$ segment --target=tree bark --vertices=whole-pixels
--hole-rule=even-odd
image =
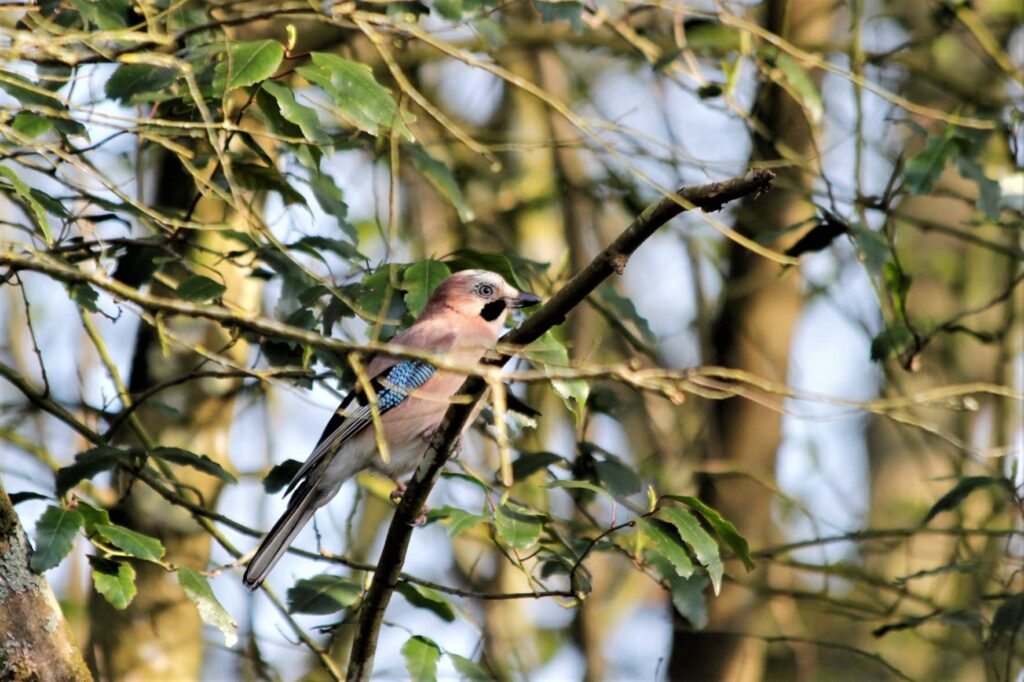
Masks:
[[[92,680],[60,606],[47,580],[30,569],[29,562],[31,548],[11,501],[0,480],[0,680],[17,682],[33,680],[39,682],[59,682]]]

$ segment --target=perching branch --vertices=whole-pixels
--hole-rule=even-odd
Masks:
[[[365,681],[371,678],[378,637],[388,603],[399,580],[413,529],[413,524],[451,454],[454,444],[463,431],[486,389],[486,380],[474,376],[465,383],[460,393],[470,400],[452,403],[435,434],[394,515],[369,588],[360,607],[359,621],[350,657],[347,679]],[[650,205],[598,256],[520,325],[502,337],[502,346],[520,347],[540,338],[546,331],[562,323],[567,315],[613,273],[622,273],[630,257],[640,245],[671,219],[686,210],[697,208],[707,211],[718,211],[728,202],[769,189],[774,173],[765,169],[753,169],[743,176],[721,182],[680,189],[676,195],[666,197]],[[501,366],[511,358],[511,354],[503,354],[491,363]]]

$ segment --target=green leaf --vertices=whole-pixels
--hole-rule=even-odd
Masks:
[[[37,573],[41,573],[59,564],[73,549],[75,537],[84,522],[82,515],[76,510],[50,505],[44,512],[36,524],[35,547],[30,560],[30,568]]]
[[[409,266],[403,273],[400,288],[406,292],[404,299],[411,314],[417,317],[421,314],[431,293],[451,272],[446,264],[435,260],[424,260]]]
[[[961,176],[976,183],[979,191],[978,207],[990,220],[998,220],[1000,212],[1001,189],[999,182],[988,177],[981,166],[976,161],[960,155],[957,160],[957,166]]]
[[[120,463],[128,462],[132,456],[132,451],[109,446],[99,446],[76,455],[74,463],[58,470],[55,475],[56,494],[61,497],[82,480],[89,479],[102,472],[112,469]]]
[[[946,493],[931,507],[922,521],[922,525],[926,524],[942,512],[954,510],[970,495],[977,490],[991,486],[999,486],[1012,493],[1013,486],[1007,479],[987,476],[968,476],[960,479],[955,486]]]
[[[497,678],[493,675],[488,674],[479,664],[473,663],[470,659],[450,651],[447,655],[452,661],[452,664],[459,675],[459,679],[466,680],[473,682],[491,682]]]
[[[158,458],[178,465],[187,466],[201,472],[215,477],[227,483],[237,483],[237,479],[217,462],[205,455],[198,455],[187,450],[173,447],[158,447],[151,451],[152,455]]]
[[[441,650],[435,642],[423,636],[413,636],[402,647],[401,652],[405,659],[407,669],[413,682],[434,682],[437,678],[437,664],[441,654]]]
[[[548,330],[544,334],[521,351],[522,356],[545,369],[564,369],[570,366],[568,352],[563,344]],[[582,418],[584,407],[589,396],[590,388],[589,383],[583,380],[552,380],[551,385],[556,394],[561,398],[566,407],[574,416],[578,424]]]
[[[87,284],[79,282],[68,285],[68,292],[71,300],[89,312],[98,313],[99,309],[97,304],[98,300],[98,292]]]
[[[263,481],[264,490],[269,494],[275,494],[289,484],[303,464],[291,458],[272,467]]]
[[[464,9],[462,0],[435,0],[432,7],[443,17],[450,20],[455,21],[461,20],[464,12]]]
[[[541,451],[539,452],[526,452],[521,454],[512,464],[512,472],[514,480],[519,481],[525,479],[538,471],[546,469],[550,466],[558,463],[567,464],[565,458],[552,452]]]
[[[480,665],[467,658],[448,652],[447,654],[457,672],[462,680],[468,680],[472,682],[490,682],[496,679],[493,675],[488,674]]]
[[[598,288],[597,293],[600,299],[620,320],[633,322],[645,342],[652,344],[657,341],[657,337],[651,329],[649,323],[637,310],[632,300],[621,295],[610,282],[606,282]]]
[[[96,507],[80,499],[75,502],[75,509],[83,516],[86,532],[90,535],[96,532],[97,525],[110,525],[111,521],[107,510],[99,507]]]
[[[44,134],[53,128],[53,123],[47,118],[31,112],[23,111],[16,115],[12,124],[13,129],[22,135],[29,139],[34,139]]]
[[[693,515],[683,509],[671,507],[661,508],[659,513],[667,520],[674,525],[683,541],[692,548],[699,562],[707,569],[715,595],[719,594],[724,567],[720,557],[717,543],[704,529]]]
[[[121,550],[137,558],[145,560],[153,560],[161,558],[164,554],[165,550],[161,542],[157,539],[118,525],[110,525],[100,524],[95,526],[95,530],[104,538]]]
[[[305,198],[291,185],[286,177],[275,167],[263,165],[246,163],[234,163],[232,168],[235,179],[241,187],[254,191],[272,191],[278,193],[286,206],[297,204],[306,205]]]
[[[558,480],[550,482],[547,486],[550,489],[578,489],[585,490],[606,496],[610,499],[615,499],[611,492],[601,487],[587,481],[568,479],[564,480]]]
[[[16,197],[28,207],[30,216],[48,245],[53,243],[53,236],[49,226],[45,209],[35,197],[29,187],[18,175],[14,170],[5,166],[0,166],[0,174],[10,182]]]
[[[466,205],[460,188],[447,164],[431,156],[425,149],[418,145],[412,144],[402,146],[402,152],[409,156],[414,166],[447,201],[455,208],[460,219],[464,222],[473,221],[473,215]]]
[[[616,457],[606,454],[605,459],[594,463],[595,472],[603,485],[617,497],[627,497],[640,491],[642,484],[640,477],[628,466]]]
[[[673,606],[696,630],[703,630],[708,624],[707,598],[705,592],[708,581],[705,576],[696,574],[687,578],[682,578],[678,576],[670,562],[655,554],[650,556],[650,562],[668,583]]]
[[[464,510],[447,505],[438,509],[432,509],[428,514],[428,520],[433,521],[446,520],[447,531],[449,536],[453,538],[470,529],[478,524],[487,521],[484,517]]]
[[[687,578],[694,574],[695,568],[674,528],[661,520],[637,518],[638,527],[654,542],[654,551],[672,564],[677,575],[683,578]]]
[[[65,111],[66,107],[59,97],[49,92],[44,88],[19,74],[0,70],[0,88],[24,105],[32,105],[46,107]]]
[[[438,591],[430,587],[402,581],[396,585],[396,590],[401,594],[414,606],[428,610],[447,622],[453,622],[455,618],[455,612],[450,602]]]
[[[159,99],[165,95],[167,89],[176,81],[177,73],[172,69],[143,64],[120,64],[105,84],[105,92],[108,98],[120,101],[123,105]]]
[[[579,2],[549,2],[537,1],[535,4],[541,15],[542,19],[545,23],[564,20],[569,22],[575,35],[581,35],[584,29],[584,24],[582,19],[583,5]]]
[[[413,138],[404,121],[398,119],[398,109],[389,89],[382,86],[376,81],[369,66],[328,53],[312,52],[311,57],[313,64],[298,67],[296,71],[310,82],[319,86],[332,96],[337,107],[337,111],[349,124],[374,136],[378,135],[380,129],[394,127],[410,142]]]
[[[177,296],[188,301],[203,302],[222,296],[226,291],[226,286],[221,283],[202,275],[192,275],[178,284],[176,290]]]
[[[92,577],[95,589],[117,610],[125,610],[136,595],[136,587],[135,583],[136,573],[133,567],[129,563],[122,561],[116,561],[90,555],[88,559],[92,567]]]
[[[233,647],[237,640],[237,626],[215,596],[206,577],[195,571],[184,568],[178,568],[178,582],[190,600],[196,604],[200,616],[203,622],[218,628],[224,636],[225,644],[228,648]]]
[[[517,275],[515,269],[507,256],[500,254],[491,254],[468,249],[459,249],[452,253],[445,261],[453,272],[469,269],[482,269],[491,271],[500,275],[509,283],[519,289],[523,289],[524,285]]]
[[[337,186],[333,178],[326,174],[318,172],[313,172],[309,183],[315,198],[325,212],[336,220],[338,225],[352,244],[358,244],[359,240],[357,230],[347,219],[348,206],[344,201],[344,196],[341,188]]]
[[[230,44],[226,59],[218,64],[215,70],[214,85],[215,92],[227,92],[237,88],[247,86],[270,78],[278,68],[284,56],[284,51],[281,44],[273,40],[262,40],[260,41],[234,42]]]
[[[858,251],[858,256],[872,275],[880,273],[885,263],[890,260],[892,254],[888,244],[882,234],[878,231],[870,229],[858,224],[851,227],[853,239]]]
[[[542,523],[543,517],[537,515],[525,508],[512,502],[506,502],[495,511],[495,525],[499,540],[504,544],[515,549],[527,549],[536,543],[542,530]]]
[[[776,57],[776,64],[782,73],[784,79],[794,90],[807,113],[812,123],[820,123],[823,113],[823,102],[817,87],[803,66],[787,54],[781,53]]]
[[[732,523],[724,518],[719,512],[697,498],[691,496],[671,495],[666,495],[665,498],[680,502],[690,507],[703,517],[705,521],[709,524],[718,536],[743,563],[747,571],[753,570],[755,566],[750,554],[748,543],[740,534]]]
[[[892,356],[900,354],[907,350],[914,341],[914,336],[911,330],[904,324],[896,324],[884,329],[872,339],[870,346],[870,359],[877,362],[885,360]]]
[[[893,259],[884,263],[882,271],[884,284],[891,297],[897,317],[901,320],[906,320],[906,299],[912,280]]]
[[[948,163],[957,152],[957,145],[953,135],[953,128],[947,128],[946,132],[941,136],[929,138],[924,150],[907,161],[904,173],[904,185],[913,194],[923,194],[931,191]]]
[[[126,28],[126,17],[129,6],[128,0],[69,0],[70,4],[76,8],[84,19],[104,31],[114,31]]]
[[[289,611],[293,613],[317,614],[321,615],[334,613],[355,604],[361,596],[361,587],[347,578],[328,574],[320,574],[311,578],[298,580],[288,591],[287,596]]]
[[[331,145],[331,138],[323,131],[316,111],[298,102],[293,91],[280,83],[273,81],[265,81],[259,86],[275,100],[281,116],[286,120],[298,127],[304,138],[319,145]]]
[[[991,627],[991,635],[995,637],[1003,635],[1016,635],[1020,633],[1024,624],[1024,594],[1018,594],[1009,597],[999,606],[993,617]]]

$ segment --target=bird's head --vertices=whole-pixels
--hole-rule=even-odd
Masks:
[[[511,285],[499,274],[484,270],[465,270],[450,275],[437,286],[427,303],[423,315],[434,314],[454,313],[467,318],[481,318],[496,330],[500,330],[503,325],[509,309],[534,305],[542,301],[539,297],[531,293],[520,291]]]

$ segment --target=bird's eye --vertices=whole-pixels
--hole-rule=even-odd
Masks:
[[[492,296],[496,292],[493,286],[489,284],[480,284],[477,288],[477,293],[482,297],[488,297]]]

